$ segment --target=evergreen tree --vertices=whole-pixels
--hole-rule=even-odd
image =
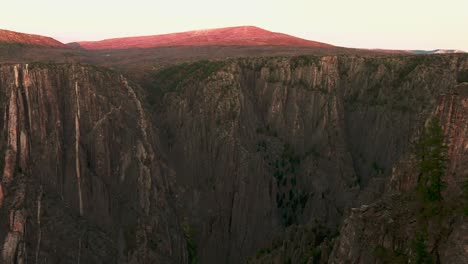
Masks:
[[[432,258],[430,254],[427,250],[427,232],[425,231],[420,230],[416,235],[415,239],[413,241],[413,245],[414,255],[413,262],[417,264],[431,264],[433,263]]]
[[[463,193],[464,207],[464,213],[467,217],[468,215],[468,175],[466,176],[465,177],[465,181],[463,183],[462,189]]]
[[[429,202],[440,201],[442,200],[442,191],[445,186],[442,178],[445,174],[447,167],[447,147],[444,143],[444,133],[437,118],[433,118],[430,122],[429,125],[422,134],[419,144],[419,165],[420,175],[418,184],[418,188],[422,195],[424,200]]]

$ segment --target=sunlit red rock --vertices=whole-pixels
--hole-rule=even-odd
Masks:
[[[52,38],[44,36],[38,35],[21,33],[7,30],[0,30],[0,42],[13,43],[18,43],[32,45],[52,47],[68,47],[60,42]]]
[[[254,26],[243,26],[239,27],[234,27],[214,29],[190,31],[186,32],[160,35],[108,39],[100,41],[78,42],[81,47],[87,49],[118,49],[141,48],[146,48],[172,46],[264,46],[293,46],[316,47],[333,47],[332,45],[303,39],[285,34],[268,31]]]

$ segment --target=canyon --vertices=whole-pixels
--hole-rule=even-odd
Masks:
[[[346,49],[317,42],[304,42],[282,35],[273,35],[271,40],[281,46],[258,47],[270,34],[253,27],[214,30],[213,39],[206,31],[187,34],[163,43],[187,43],[187,47],[142,46],[140,38],[55,47],[34,41],[20,42],[25,36],[15,38],[21,45],[8,43],[0,46],[1,168],[3,172],[0,188],[0,263],[279,263],[411,263],[417,254],[414,244],[420,225],[428,225],[424,246],[434,263],[466,263],[468,259],[468,229],[464,208],[466,195],[462,188],[468,174],[468,54],[415,55]],[[430,120],[436,117],[440,122],[447,146],[448,157],[442,214],[421,219],[417,191],[419,174],[416,143]],[[145,54],[166,54],[163,61]],[[118,50],[136,47],[142,50]]]

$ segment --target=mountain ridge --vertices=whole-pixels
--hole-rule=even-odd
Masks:
[[[4,29],[0,29],[0,43],[15,44],[22,44],[31,46],[55,48],[67,48],[87,50],[115,50],[138,49],[160,48],[175,47],[207,47],[211,46],[226,47],[278,47],[319,48],[323,49],[344,48],[339,46],[317,41],[305,39],[279,32],[270,31],[254,26],[238,26],[219,28],[204,29],[144,36],[131,36],[111,38],[94,41],[79,41],[67,43],[63,43],[51,37],[37,34],[31,34]],[[371,52],[388,53],[404,53],[422,55],[434,54],[467,53],[462,50],[450,49],[418,50],[365,49],[364,49],[350,48],[357,50],[366,50]]]
[[[46,36],[31,34],[24,33],[8,30],[0,29],[0,42],[13,43],[17,43],[30,45],[50,47],[56,47],[67,48],[67,45],[53,38]]]
[[[101,49],[118,49],[141,48],[167,47],[172,46],[208,46],[212,45],[223,46],[287,46],[320,47],[336,47],[330,44],[295,37],[287,34],[274,32],[253,26],[239,26],[233,27],[220,28],[197,30],[157,35],[114,38],[97,41],[82,41],[67,44],[70,45],[79,46],[84,49],[94,50]]]

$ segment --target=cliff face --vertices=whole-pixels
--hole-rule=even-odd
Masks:
[[[447,141],[451,149],[450,153],[458,153],[450,156],[452,174],[455,164],[463,166],[459,156],[464,152],[462,143],[466,137],[466,127],[456,125],[459,120],[461,125],[466,117],[460,105],[463,100],[463,93],[459,87],[463,81],[461,77],[467,70],[467,56],[412,56],[414,57],[370,59],[366,60],[359,59],[345,62],[343,69],[348,69],[345,74],[348,81],[344,84],[347,116],[347,131],[355,169],[360,178],[361,186],[369,188],[360,194],[360,203],[371,203],[385,191],[406,191],[414,189],[417,179],[417,172],[414,158],[414,145],[422,129],[429,119],[435,116],[440,119],[448,138],[454,137],[450,133],[456,133],[456,139],[451,139]],[[388,183],[388,177],[393,178]],[[362,63],[352,65],[358,61]],[[455,122],[454,118],[460,119]]]
[[[461,187],[466,184],[468,172],[468,83],[464,82],[455,86],[451,89],[437,97],[431,114],[438,117],[441,121],[448,147],[448,155],[449,161],[446,175],[443,179],[446,185],[442,207],[436,216],[428,217],[420,214],[425,208],[418,203],[418,197],[412,193],[416,187],[418,177],[417,166],[414,155],[410,154],[408,159],[395,165],[388,186],[396,194],[382,200],[350,210],[340,230],[340,236],[336,243],[330,262],[335,263],[373,263],[378,260],[396,261],[397,257],[402,261],[406,261],[415,255],[415,238],[422,226],[427,226],[426,243],[427,250],[432,254],[435,262],[440,263],[468,263],[468,234],[466,214],[462,211],[467,202],[463,198]]]
[[[431,228],[426,237],[427,249],[445,263],[463,263],[466,259],[466,222],[456,202],[461,196],[460,183],[468,172],[467,106],[468,58],[465,54],[437,56],[400,56],[378,57],[341,56],[305,56],[237,59],[188,63],[135,75],[144,92],[117,74],[99,68],[74,64],[14,64],[0,66],[0,105],[2,110],[0,139],[2,176],[0,190],[0,239],[2,263],[69,263],[243,263],[247,260],[253,263],[381,263],[413,257],[412,240],[422,222]],[[442,219],[419,219],[420,206],[413,194],[418,176],[414,146],[424,126],[435,115],[441,120],[449,149],[449,169],[444,179],[447,185]]]
[[[358,187],[352,165],[352,158],[346,147],[343,112],[343,101],[338,87],[339,81],[338,61],[336,57],[326,57],[320,60],[320,67],[315,65],[301,66],[303,57],[293,62],[286,59],[242,60],[222,65],[217,64],[197,65],[198,69],[205,68],[207,72],[198,71],[192,74],[193,80],[175,85],[163,83],[154,87],[166,93],[156,118],[166,146],[170,164],[176,171],[178,186],[177,190],[179,210],[196,231],[199,257],[202,263],[240,263],[257,248],[267,246],[274,235],[292,224],[320,222],[336,228],[343,210],[357,195]],[[208,75],[211,71],[216,72],[205,82],[195,81],[200,77]],[[188,70],[182,66],[176,70],[184,72]],[[223,67],[219,72],[216,66]]]
[[[185,241],[176,219],[169,196],[169,171],[159,157],[154,147],[153,134],[133,88],[123,77],[94,67],[77,65],[62,65],[20,64],[0,66],[2,162],[3,173],[0,188],[0,238],[2,263],[147,263],[151,262],[168,263],[184,263],[186,259]]]
[[[275,247],[262,252],[271,252],[262,257],[262,263],[300,261],[311,251],[310,246],[317,247],[326,262],[328,246],[320,246],[324,238],[316,239],[317,235],[304,236],[313,240],[287,249],[288,237],[299,237],[295,235],[287,235],[282,246],[271,245],[271,240],[297,224],[305,230],[327,230],[329,240],[340,223],[346,208],[375,201],[387,192],[414,188],[411,184],[397,174],[405,175],[414,182],[418,175],[402,168],[410,161],[414,141],[426,121],[434,114],[443,118],[447,132],[451,138],[451,167],[460,172],[464,171],[466,151],[462,142],[466,142],[466,127],[455,125],[466,120],[466,114],[460,108],[464,103],[455,99],[460,78],[467,69],[467,56],[419,56],[368,58],[348,56],[239,59],[230,61],[184,64],[160,71],[147,78],[146,85],[154,116],[170,166],[176,171],[178,212],[194,230],[198,256],[202,263],[240,263],[263,247]],[[365,247],[358,239],[352,245]],[[333,255],[336,259],[346,261],[344,257]],[[353,232],[359,226],[349,225]],[[356,254],[348,259],[360,259]]]

